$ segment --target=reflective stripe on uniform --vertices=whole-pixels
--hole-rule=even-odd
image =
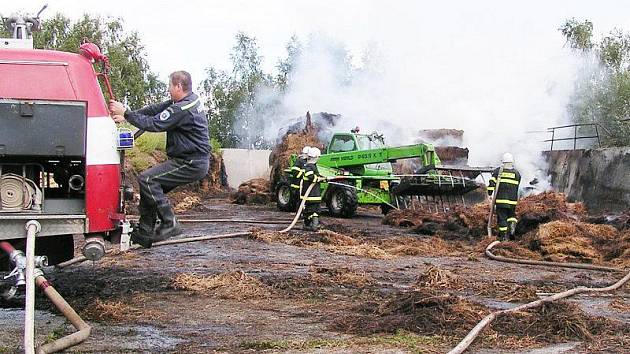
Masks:
[[[519,184],[519,181],[511,179],[505,178],[503,179],[501,179],[500,184],[505,183],[517,185]]]
[[[299,189],[300,187],[300,186],[295,184],[291,184],[290,187],[292,188]]]
[[[320,201],[323,199],[320,197],[306,197],[302,196],[300,197],[302,200],[311,201]]]
[[[513,205],[517,205],[517,201],[515,201],[504,199],[497,199],[496,202],[496,204],[504,204]]]
[[[187,110],[193,107],[199,103],[200,102],[200,98],[197,98],[197,99],[189,104],[186,105],[181,107],[182,110]]]
[[[511,217],[507,219],[507,222],[518,222],[517,218],[513,217]]]
[[[318,217],[318,214],[316,213],[314,213],[310,215],[306,218],[308,219],[312,219],[314,217]]]
[[[501,176],[502,180],[504,178],[508,178],[515,179],[516,177],[515,173],[506,172],[502,172],[500,176]]]
[[[495,182],[496,184],[496,178],[494,177],[492,177],[488,180],[491,182]]]
[[[499,229],[498,227],[499,231],[507,231],[508,229],[508,227],[499,227]]]
[[[487,190],[490,191],[494,191],[495,189],[495,187],[487,187]]]

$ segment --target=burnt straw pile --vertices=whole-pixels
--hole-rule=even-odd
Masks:
[[[271,166],[270,179],[272,189],[282,177],[283,171],[289,165],[289,159],[292,154],[299,154],[302,150],[304,146],[311,146],[320,148],[323,152],[326,145],[327,139],[332,133],[334,127],[342,116],[333,114],[322,112],[311,115],[308,111],[306,116],[298,119],[295,123],[284,129],[280,133],[279,138],[269,157],[269,165]]]
[[[569,203],[564,195],[560,193],[548,192],[523,198],[516,209],[519,222],[516,230],[517,242],[503,242],[495,248],[497,254],[509,257],[554,261],[575,262],[599,264],[609,263],[616,266],[630,266],[630,228],[625,214],[609,217],[598,217],[588,216],[586,209],[581,203]],[[434,236],[450,241],[457,240],[486,245],[490,240],[485,239],[489,205],[487,202],[467,207],[459,205],[446,212],[431,212],[419,209],[396,210],[389,213],[383,220],[384,224],[411,228],[415,233]]]

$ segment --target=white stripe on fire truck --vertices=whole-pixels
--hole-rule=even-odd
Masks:
[[[87,122],[87,137],[86,160],[86,165],[95,165],[120,164],[120,156],[117,147],[117,128],[115,123],[109,115],[104,117],[88,117]]]

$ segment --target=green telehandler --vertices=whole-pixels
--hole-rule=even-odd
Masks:
[[[383,136],[376,133],[368,134],[360,134],[354,130],[350,133],[335,133],[317,164],[318,172],[329,180],[321,183],[322,200],[333,216],[344,217],[352,217],[355,213],[358,205],[379,205],[384,215],[392,209],[406,208],[414,197],[439,198],[456,196],[463,198],[464,194],[476,189],[480,186],[473,178],[485,169],[443,166],[432,145],[423,143],[396,147],[386,147]],[[290,181],[291,168],[297,160],[297,154],[290,156],[288,168],[284,169],[282,177],[274,188],[278,208],[283,211],[296,211],[300,201],[298,196],[291,192]],[[395,175],[391,163],[402,159],[419,158],[422,166],[412,174]],[[453,175],[456,170],[460,175]]]

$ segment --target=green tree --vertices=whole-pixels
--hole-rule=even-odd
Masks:
[[[77,52],[80,44],[86,39],[96,44],[109,58],[111,66],[110,79],[113,91],[117,99],[125,101],[132,107],[139,107],[151,102],[163,99],[166,95],[166,85],[150,69],[146,57],[145,49],[136,32],[125,33],[122,19],[104,18],[97,16],[85,15],[74,23],[67,17],[62,14],[57,14],[50,18],[42,21],[41,31],[33,33],[34,47],[38,49],[44,49]]]
[[[240,32],[235,36],[236,42],[231,53],[232,68],[230,72],[220,71],[210,67],[206,72],[207,77],[202,81],[201,89],[208,98],[207,101],[210,131],[213,137],[219,140],[221,146],[228,147],[262,148],[268,146],[261,134],[264,130],[264,121],[258,118],[268,106],[259,102],[258,97],[259,92],[266,89],[275,90],[272,79],[270,75],[264,73],[262,67],[262,58],[258,53],[259,49],[255,38]]]
[[[573,48],[591,56],[595,60],[596,68],[587,74],[577,82],[575,90],[568,106],[569,113],[576,123],[598,123],[604,130],[602,136],[604,146],[619,146],[630,145],[630,124],[621,121],[630,115],[630,36],[619,30],[614,30],[597,43],[592,38],[593,24],[589,21],[579,21],[572,19],[566,21],[560,30],[566,38],[569,45]]]
[[[277,66],[278,74],[275,79],[275,84],[283,91],[285,91],[291,80],[290,76],[294,69],[299,59],[302,54],[303,48],[297,36],[293,35],[285,47],[288,55],[284,58],[279,60]]]

